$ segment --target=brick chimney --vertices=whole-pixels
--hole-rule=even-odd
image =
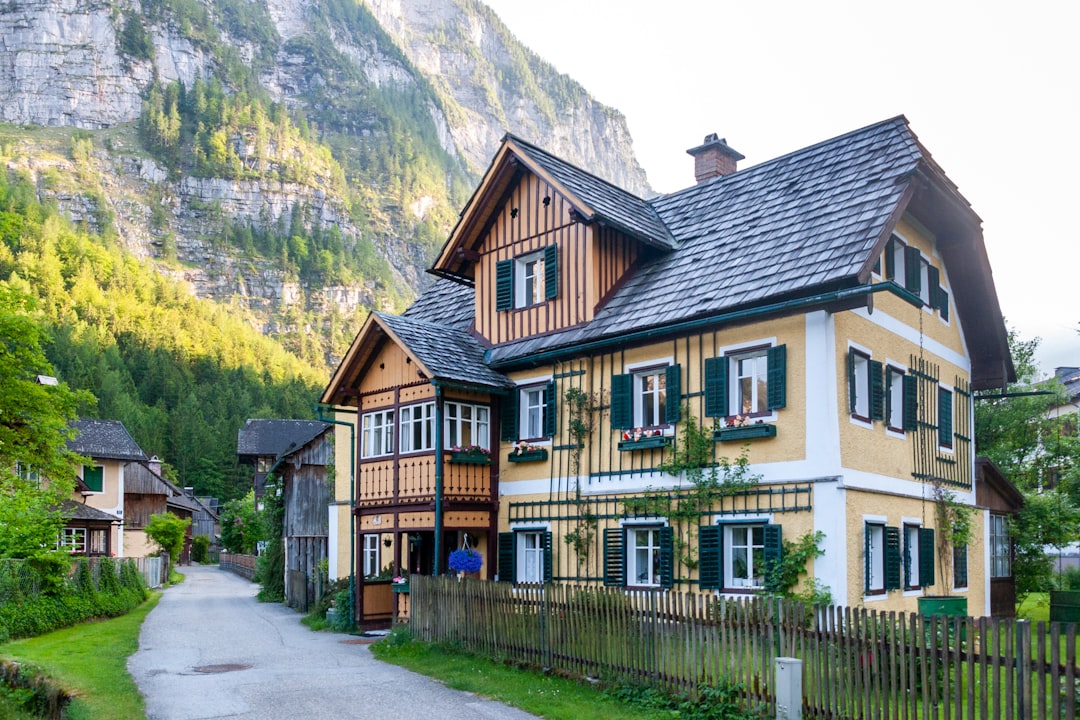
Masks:
[[[147,464],[148,467],[151,471],[161,477],[162,466],[161,462],[157,455],[153,455],[149,460]]]
[[[695,177],[698,184],[718,176],[727,176],[737,171],[737,161],[744,159],[744,156],[728,146],[725,138],[719,138],[716,133],[711,133],[705,137],[703,144],[686,151],[695,158]]]

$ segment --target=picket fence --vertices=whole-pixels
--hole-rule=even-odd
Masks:
[[[839,607],[810,607],[773,598],[725,599],[702,594],[561,585],[523,586],[448,577],[411,576],[409,627],[421,640],[452,643],[489,657],[607,681],[627,681],[692,695],[701,687],[736,682],[748,706],[775,711],[775,658],[792,657],[803,660],[803,717],[899,720],[938,718],[945,720],[1073,720],[1076,716],[1078,681],[1076,625],[983,618],[924,617],[914,614]]]

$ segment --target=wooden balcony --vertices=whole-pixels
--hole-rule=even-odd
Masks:
[[[357,490],[356,501],[359,506],[369,506],[433,502],[435,498],[435,454],[425,455],[413,455],[374,461],[360,461],[357,468]],[[444,455],[443,474],[443,499],[474,502],[494,501],[492,489],[492,466],[488,464],[458,463],[451,462],[451,453],[447,451]]]

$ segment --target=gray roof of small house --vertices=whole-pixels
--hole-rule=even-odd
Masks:
[[[465,330],[409,317],[375,313],[384,323],[434,376],[433,380],[449,381],[455,383],[500,389],[513,387],[513,382],[500,373],[489,368],[484,361],[485,348]]]
[[[474,288],[445,278],[439,278],[402,314],[405,317],[454,328],[467,328],[474,318]]]
[[[241,457],[277,457],[295,448],[302,447],[316,437],[330,428],[332,424],[320,421],[289,419],[248,419],[238,433],[238,445],[237,454]]]
[[[492,362],[522,359],[537,352],[714,315],[737,308],[757,306],[811,292],[854,285],[906,192],[906,182],[923,158],[923,151],[902,116],[863,128],[727,176],[723,176],[647,201],[675,239],[675,249],[650,255],[598,313],[592,322],[566,331],[531,337],[490,349],[487,359]]]
[[[120,421],[89,419],[80,419],[71,423],[77,434],[67,443],[67,448],[79,454],[90,458],[135,461],[147,461],[147,457]]]
[[[1059,382],[1063,384],[1070,398],[1075,398],[1080,396],[1080,367],[1059,367],[1055,369],[1055,376]]]
[[[60,510],[64,517],[70,520],[108,522],[118,523],[122,520],[119,517],[85,504],[69,499],[64,499],[60,505]]]
[[[588,203],[597,219],[619,229],[649,245],[665,249],[673,249],[678,243],[655,209],[650,203],[600,178],[577,167],[514,135],[508,133],[504,139],[509,139],[519,146],[526,156],[535,162],[568,191],[581,200]]]

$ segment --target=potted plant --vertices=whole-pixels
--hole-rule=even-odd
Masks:
[[[451,456],[450,461],[453,463],[476,464],[490,464],[490,453],[488,449],[477,445],[469,445],[467,446],[455,446],[450,448]]]
[[[523,462],[542,461],[547,459],[548,456],[546,448],[537,447],[530,444],[524,440],[519,440],[514,444],[514,448],[508,457],[509,462]]]
[[[473,549],[466,546],[461,549],[451,552],[449,558],[448,565],[451,570],[457,573],[459,580],[466,574],[478,572],[482,565],[482,557],[480,553]]]
[[[966,547],[971,540],[974,509],[958,500],[953,492],[940,483],[933,483],[933,497],[936,527],[936,553],[940,587],[949,588],[953,581],[953,566],[956,548]],[[939,595],[925,595],[917,599],[920,613],[925,616],[940,615],[963,617],[967,616],[967,597],[951,595],[946,592]]]

